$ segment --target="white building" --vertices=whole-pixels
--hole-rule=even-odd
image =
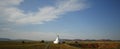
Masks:
[[[59,36],[58,34],[57,37],[55,41],[53,41],[54,44],[58,44],[61,43],[61,39],[60,41]]]

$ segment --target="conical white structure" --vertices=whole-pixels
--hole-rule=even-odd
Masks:
[[[53,41],[54,44],[58,44],[61,43],[60,38],[59,40],[59,35],[57,35],[57,37],[55,41]]]

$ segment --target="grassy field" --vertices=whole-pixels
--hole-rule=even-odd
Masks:
[[[120,42],[112,42],[114,41],[110,42],[97,42],[99,41],[95,42],[85,41],[80,41],[76,43],[73,41],[68,41],[63,44],[54,44],[50,42],[40,43],[39,41],[29,42],[22,43],[22,41],[14,42],[16,41],[5,41],[7,42],[3,41],[5,42],[1,41],[0,44],[0,49],[120,49]]]

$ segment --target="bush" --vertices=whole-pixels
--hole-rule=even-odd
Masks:
[[[23,45],[25,42],[26,41],[22,41]]]
[[[65,42],[66,41],[61,42],[64,44]]]
[[[78,43],[76,40],[75,43]]]
[[[39,42],[43,43],[46,41],[42,40]]]

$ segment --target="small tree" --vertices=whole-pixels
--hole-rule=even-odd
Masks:
[[[75,43],[78,43],[76,40]]]
[[[25,42],[26,41],[22,41],[23,45]]]
[[[39,42],[43,43],[46,41],[42,40]]]
[[[61,42],[64,44],[65,42],[66,41]]]

